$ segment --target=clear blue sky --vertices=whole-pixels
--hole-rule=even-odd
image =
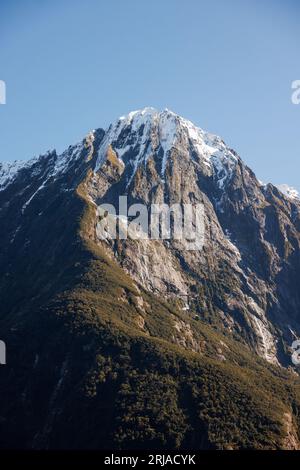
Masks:
[[[300,167],[300,107],[291,103],[291,82],[300,78],[300,0],[98,0],[0,0],[0,79],[5,80],[7,87],[7,105],[0,105],[0,161],[29,158],[52,148],[61,151],[70,144],[79,141],[90,129],[107,126],[114,119],[132,110],[151,105],[160,109],[167,107],[189,119],[201,127],[222,136],[254,170],[259,178],[266,182],[287,183],[300,189],[299,173]]]

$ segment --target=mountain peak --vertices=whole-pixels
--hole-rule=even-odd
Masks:
[[[151,156],[159,160],[161,167],[161,177],[164,181],[166,167],[171,151],[176,147],[182,154],[197,155],[197,159],[202,162],[210,172],[215,174],[219,180],[221,188],[225,180],[237,162],[237,156],[229,149],[221,138],[215,135],[211,134],[196,126],[190,121],[168,109],[160,111],[152,107],[147,107],[140,110],[133,111],[126,115],[121,117],[109,126],[99,149],[95,171],[97,171],[105,161],[108,149],[111,146],[125,166],[131,165],[132,169],[128,184],[130,183],[137,169],[141,164],[145,164]]]
[[[298,191],[294,188],[286,184],[279,184],[281,185],[277,185],[277,188],[286,196],[291,199],[300,199],[300,195]]]

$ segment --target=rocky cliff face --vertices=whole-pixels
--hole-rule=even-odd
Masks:
[[[233,448],[255,446],[260,448],[297,447],[298,378],[281,367],[292,367],[289,348],[293,340],[300,335],[299,298],[300,263],[299,252],[300,202],[294,193],[285,195],[272,184],[262,185],[237,154],[218,137],[205,132],[174,113],[146,108],[119,119],[106,130],[93,130],[81,143],[70,147],[60,156],[54,151],[24,164],[0,164],[0,291],[1,303],[0,330],[10,352],[10,363],[2,371],[1,395],[8,398],[0,405],[0,414],[6,430],[1,436],[3,445],[27,447],[130,447],[131,439],[140,439],[142,446],[173,446]],[[110,222],[115,220],[113,214],[99,210],[98,205],[109,204],[119,210],[119,196],[126,196],[128,205],[141,204],[149,208],[154,204],[203,206],[204,236],[202,249],[190,250],[185,239],[143,239],[112,237]],[[162,425],[155,402],[150,410],[133,408],[130,396],[135,393],[146,402],[154,398],[147,395],[154,386],[163,391],[172,390],[173,418]],[[221,438],[214,428],[216,409],[222,401],[226,404],[224,414],[227,421],[239,419],[238,433],[219,423],[224,432]],[[249,412],[254,426],[268,424],[260,436],[249,437]],[[95,433],[100,417],[105,421],[108,432]],[[86,428],[86,438],[75,437],[73,430]],[[280,381],[291,385],[290,398]],[[9,396],[15,396],[15,410],[9,406]],[[230,401],[231,393],[238,398],[234,408]],[[119,220],[121,226],[130,220],[123,215]],[[215,377],[221,385],[219,391],[214,389]],[[78,408],[73,418],[68,417],[74,407]],[[274,412],[269,410],[268,400],[272,400]],[[212,398],[208,409],[207,394]],[[106,238],[100,237],[105,228]]]
[[[151,108],[129,114],[120,119],[108,129],[97,151],[95,172],[89,183],[88,192],[96,204],[111,203],[118,206],[118,195],[128,195],[128,206],[141,202],[149,207],[153,204],[204,204],[205,242],[202,250],[190,251],[176,240],[161,241],[141,240],[111,242],[109,248],[120,264],[136,281],[147,289],[160,295],[181,300],[184,310],[195,312],[202,318],[232,332],[234,336],[241,338],[260,355],[274,363],[289,364],[289,358],[286,353],[295,335],[299,334],[299,257],[299,217],[300,201],[294,197],[287,197],[272,185],[262,185],[253,173],[233,150],[228,148],[222,140],[197,128],[191,123],[167,110],[160,113]]]

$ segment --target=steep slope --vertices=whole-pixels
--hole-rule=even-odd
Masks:
[[[297,269],[297,202],[293,205],[274,187],[261,188],[252,173],[220,139],[196,130],[195,142],[189,137],[192,125],[169,111],[162,113],[147,109],[122,119],[106,132],[100,129],[88,135],[84,141],[60,155],[51,152],[9,173],[3,168],[0,195],[0,290],[1,306],[0,325],[1,337],[7,344],[8,364],[1,368],[0,439],[1,447],[40,448],[295,448],[299,446],[299,377],[264,360],[264,356],[275,363],[280,358],[278,345],[271,352],[258,333],[265,339],[267,334],[260,323],[266,321],[274,342],[284,333],[285,315],[294,329],[298,332],[297,305],[298,299],[289,285],[277,286],[276,275],[255,266],[252,257],[264,254],[265,238],[278,249],[280,240],[270,240],[277,218],[272,212],[259,250],[251,237],[247,239],[242,227],[243,220],[258,230],[262,208],[255,206],[255,196],[268,203],[291,228],[285,228],[289,243],[293,242],[293,256],[274,260],[286,269],[287,280],[293,278],[293,269]],[[203,250],[198,253],[185,251],[173,241],[98,240],[96,203],[115,202],[119,194],[127,193],[129,202],[173,201],[194,199],[204,202],[209,229]],[[279,306],[272,317],[268,309],[257,310],[269,297]],[[235,244],[227,238],[226,229],[236,234]],[[286,297],[293,306],[291,312],[283,309]],[[150,134],[155,149],[146,141]],[[201,152],[211,152],[203,159]],[[231,216],[225,219],[225,208]]]
[[[184,306],[196,312],[205,320],[223,326],[236,337],[243,338],[250,347],[270,361],[287,365],[290,361],[288,349],[295,335],[299,334],[299,239],[299,217],[300,201],[296,198],[286,197],[272,185],[261,185],[251,170],[247,167],[233,150],[228,148],[222,140],[197,128],[191,123],[167,110],[160,113],[149,107],[120,119],[109,128],[99,148],[96,169],[89,190],[90,195],[97,204],[107,202],[118,205],[118,195],[128,194],[128,206],[138,202],[149,206],[153,204],[203,204],[205,209],[205,241],[203,249],[191,252],[176,240],[132,243],[128,240],[112,244],[112,250],[124,269],[148,290],[172,298],[181,298]],[[117,171],[113,176],[109,170],[97,172],[97,168],[114,167],[108,159],[111,154],[115,155]]]

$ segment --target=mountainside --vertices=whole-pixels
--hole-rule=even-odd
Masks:
[[[79,144],[70,147],[60,156],[54,151],[26,163],[0,164],[0,333],[7,346],[7,365],[1,368],[0,447],[29,448],[100,448],[104,449],[159,448],[283,448],[300,448],[299,429],[300,381],[291,361],[291,344],[300,334],[300,258],[299,253],[300,201],[295,193],[286,195],[273,185],[262,185],[237,154],[218,137],[205,132],[174,113],[146,108],[121,118],[105,130],[94,130]],[[113,237],[111,231],[114,215],[96,208],[103,203],[118,208],[119,196],[127,196],[128,206],[135,204],[202,205],[204,209],[204,236],[202,249],[189,250],[186,240]],[[118,217],[121,226],[128,218]]]

